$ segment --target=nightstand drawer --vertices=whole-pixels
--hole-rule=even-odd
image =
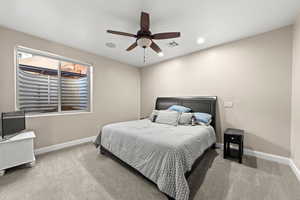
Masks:
[[[225,138],[224,139],[228,142],[233,143],[237,143],[238,145],[241,141],[241,136],[237,135],[229,135],[225,134]]]

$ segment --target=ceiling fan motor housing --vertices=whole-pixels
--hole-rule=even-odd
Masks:
[[[137,45],[143,48],[151,47],[150,46],[152,42],[151,37],[151,32],[148,30],[139,30],[137,33]]]
[[[142,38],[138,38],[137,41],[138,46],[141,46],[139,47],[145,48],[150,47],[151,43],[152,45],[152,40],[150,38],[146,37],[140,37]]]

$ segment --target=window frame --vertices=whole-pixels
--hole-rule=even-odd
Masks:
[[[74,59],[62,56],[45,51],[43,51],[26,47],[22,46],[16,46],[14,49],[14,96],[15,96],[14,100],[14,104],[15,110],[19,110],[18,105],[18,70],[19,66],[18,51],[20,51],[31,54],[45,57],[58,60],[61,62],[69,62],[71,63],[83,65],[89,68],[89,79],[88,83],[89,93],[89,97],[88,101],[89,109],[87,110],[61,111],[61,85],[60,83],[62,81],[60,80],[61,70],[60,65],[58,69],[59,84],[58,93],[59,97],[58,108],[58,112],[40,113],[28,113],[27,112],[26,117],[33,117],[54,116],[67,115],[84,114],[88,114],[93,113],[93,65],[89,63],[84,62]]]

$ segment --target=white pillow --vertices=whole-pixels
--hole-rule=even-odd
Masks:
[[[161,110],[157,112],[159,113],[158,114],[155,122],[158,123],[171,125],[176,126],[178,125],[178,121],[181,114],[181,113],[174,111],[165,110]]]
[[[200,122],[196,122],[196,124],[204,126],[209,126],[211,124],[212,120],[211,119],[208,123]]]
[[[158,114],[158,110],[153,110],[149,118],[150,121],[155,122],[155,120]]]
[[[187,125],[191,123],[191,118],[192,120],[193,113],[182,113],[179,119],[179,124],[183,125]]]

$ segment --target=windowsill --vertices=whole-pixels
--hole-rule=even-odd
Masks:
[[[63,112],[57,113],[59,112],[51,113],[35,114],[30,114],[26,115],[26,118],[30,118],[43,117],[60,116],[73,115],[90,114],[94,113],[91,111],[79,111],[77,112]]]

